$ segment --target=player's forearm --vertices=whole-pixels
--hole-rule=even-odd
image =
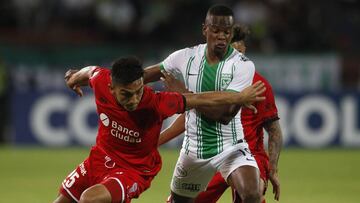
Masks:
[[[145,84],[151,82],[159,81],[161,76],[162,76],[161,70],[160,68],[160,64],[156,64],[145,68],[144,71],[144,82]]]
[[[206,117],[210,119],[221,123],[226,125],[232,120],[239,110],[241,106],[239,105],[220,105],[222,106],[210,107],[200,107],[196,108],[196,110]]]
[[[166,143],[174,138],[178,136],[185,131],[185,114],[182,114],[172,123],[170,127],[169,127],[160,134],[159,140],[158,144],[159,146]]]
[[[187,107],[188,109],[201,107],[206,106],[204,107],[209,107],[223,105],[229,105],[236,104],[241,105],[247,102],[242,93],[242,92],[238,93],[232,92],[202,92],[204,93],[190,94],[183,94],[186,98]]]
[[[268,144],[269,159],[270,165],[270,170],[278,171],[277,170],[278,162],[282,145],[282,133],[278,119],[269,123],[264,126],[269,135]]]
[[[89,67],[85,67],[76,72],[71,76],[67,82],[69,86],[75,85],[82,86],[86,86],[89,84],[89,80],[92,74],[96,67],[94,66],[87,66]]]

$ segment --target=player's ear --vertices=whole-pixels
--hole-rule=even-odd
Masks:
[[[114,87],[112,83],[112,80],[108,85],[108,87],[111,93],[114,94]]]
[[[205,38],[206,36],[206,31],[207,27],[204,22],[202,25],[202,33]]]

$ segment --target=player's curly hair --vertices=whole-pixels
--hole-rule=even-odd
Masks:
[[[135,56],[130,56],[126,57],[123,57],[118,59],[114,61],[112,65],[111,72],[112,82],[115,84],[119,84],[126,85],[135,81],[143,77],[144,72],[142,67],[142,63],[140,59],[139,59]]]
[[[244,41],[247,37],[248,36],[250,35],[250,31],[248,27],[245,25],[235,24],[233,27],[233,37],[231,41],[231,43],[239,41]]]

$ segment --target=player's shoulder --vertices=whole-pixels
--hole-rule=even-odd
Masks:
[[[90,79],[92,81],[102,80],[105,79],[109,78],[111,73],[110,69],[109,69],[105,67],[95,66],[91,67],[93,68],[92,73]]]
[[[238,62],[246,63],[247,62],[251,62],[252,64],[252,61],[246,56],[242,53],[235,49],[234,49],[231,55],[232,60],[234,60]]]
[[[99,75],[103,75],[110,74],[111,70],[105,67],[97,66],[90,66],[88,67],[92,67],[93,71],[92,69],[92,77],[98,76]]]
[[[205,52],[206,44],[200,44],[198,45],[192,46],[181,49],[176,52],[178,52],[185,56],[194,56],[199,54],[203,54]]]
[[[231,59],[234,69],[242,72],[245,71],[249,71],[254,72],[255,70],[255,64],[247,57],[241,53],[236,51],[238,53],[233,53],[233,55]]]

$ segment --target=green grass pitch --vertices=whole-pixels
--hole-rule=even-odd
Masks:
[[[280,164],[281,196],[280,203],[360,203],[360,149],[336,149],[316,150],[294,149],[284,149],[281,155]],[[0,146],[0,202],[13,203],[21,202],[34,203],[39,203],[52,202],[56,196],[60,184],[64,177],[76,167],[88,154],[89,149],[85,148],[66,148],[62,149],[40,148],[17,148]],[[140,198],[132,201],[136,203],[159,203],[164,202],[169,192],[169,185],[170,179],[174,165],[177,159],[178,150],[161,149],[161,153],[163,158],[163,167],[161,171],[152,183],[151,188],[143,193]],[[267,203],[274,203],[271,185],[267,192]],[[219,202],[222,203],[231,203],[230,193],[228,191]]]

